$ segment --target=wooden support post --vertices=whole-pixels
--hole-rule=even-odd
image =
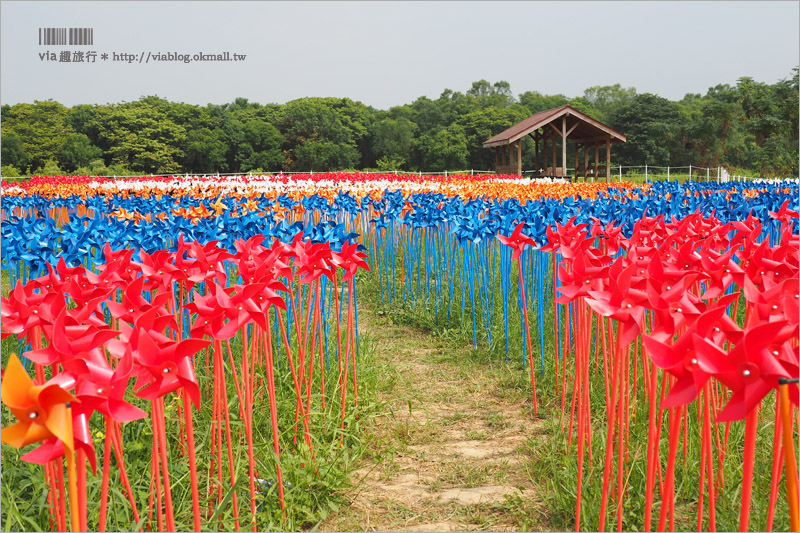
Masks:
[[[499,167],[500,158],[499,151],[499,147],[495,147],[495,167],[496,173],[498,173]]]
[[[547,151],[548,153],[547,146],[547,137],[546,133],[542,135],[543,148],[542,146],[543,162],[542,168],[544,175],[547,171],[548,162]]]
[[[562,135],[562,168],[563,166],[562,176],[566,178],[567,172],[567,145],[566,138],[567,140],[566,120],[566,116],[562,116],[562,127],[561,131]]]
[[[574,143],[574,157],[575,161],[574,170],[574,174],[573,178],[576,182],[578,178],[579,152],[579,147],[578,143]]]
[[[585,181],[588,176],[588,145],[587,143],[583,143],[584,162],[583,167],[584,179]]]
[[[521,176],[522,176],[521,154],[521,145],[522,141],[521,139],[517,141],[517,174]]]
[[[606,179],[607,183],[610,182],[610,167],[611,169],[610,160],[611,146],[610,139],[606,139]]]
[[[553,170],[552,175],[554,176],[556,175],[557,161],[557,137],[553,134],[552,141],[552,168]]]

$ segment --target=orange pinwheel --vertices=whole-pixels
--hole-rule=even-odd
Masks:
[[[217,215],[221,215],[224,211],[228,209],[227,205],[222,202],[222,195],[220,195],[216,202],[211,204],[211,206],[215,211]]]
[[[78,399],[56,384],[52,383],[39,386],[34,384],[15,354],[12,354],[4,373],[0,394],[2,401],[18,419],[17,423],[2,429],[0,440],[5,443],[18,449],[31,444],[55,437],[63,443],[64,447],[72,451],[74,447],[72,425],[69,420],[68,403]]]
[[[259,204],[251,198],[248,198],[247,202],[243,204],[239,204],[242,209],[243,209],[245,213],[250,212],[254,212],[258,210],[258,208]]]

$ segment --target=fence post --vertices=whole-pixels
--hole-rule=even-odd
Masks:
[[[689,179],[691,182],[692,172],[692,167],[690,163],[689,168]]]
[[[619,168],[619,181],[621,184],[622,178],[622,165],[620,165]]]
[[[670,168],[668,165],[667,170],[667,180],[669,183],[670,179]]]
[[[707,183],[710,179],[710,167],[708,167],[706,168],[707,172]]]
[[[645,181],[647,181],[648,177],[648,167],[646,163],[645,168]]]
[[[444,172],[444,176],[446,177],[448,176],[448,172],[446,169]]]

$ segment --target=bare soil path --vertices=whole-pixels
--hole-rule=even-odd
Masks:
[[[367,431],[372,440],[361,466],[351,477],[355,488],[350,496],[351,504],[319,525],[319,531],[492,531],[546,528],[543,506],[527,473],[526,464],[531,461],[539,422],[533,416],[530,399],[519,391],[511,393],[503,385],[502,371],[461,357],[442,342],[410,326],[393,324],[389,316],[383,316],[366,306],[359,305],[359,326],[376,350],[375,362],[386,368],[379,398],[386,403],[382,414],[376,417]],[[471,347],[464,347],[461,354],[468,353]]]

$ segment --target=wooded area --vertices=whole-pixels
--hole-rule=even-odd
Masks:
[[[133,102],[67,107],[53,100],[2,106],[2,176],[78,174],[105,175],[271,171],[311,171],[359,169],[430,171],[494,168],[494,151],[482,148],[483,141],[534,113],[567,104],[627,135],[627,142],[615,148],[614,163],[624,165],[688,165],[744,169],[762,176],[792,177],[798,175],[798,68],[788,78],[769,85],[743,76],[734,86],[723,84],[710,88],[705,95],[688,93],[680,102],[617,85],[590,87],[576,98],[527,91],[515,97],[508,82],[475,81],[465,93],[445,89],[437,100],[421,97],[410,103],[382,111],[347,98],[306,97],[283,104],[259,104],[240,97],[230,104],[201,106],[167,101],[154,95]],[[533,169],[533,140],[527,136],[522,147],[522,169]]]

